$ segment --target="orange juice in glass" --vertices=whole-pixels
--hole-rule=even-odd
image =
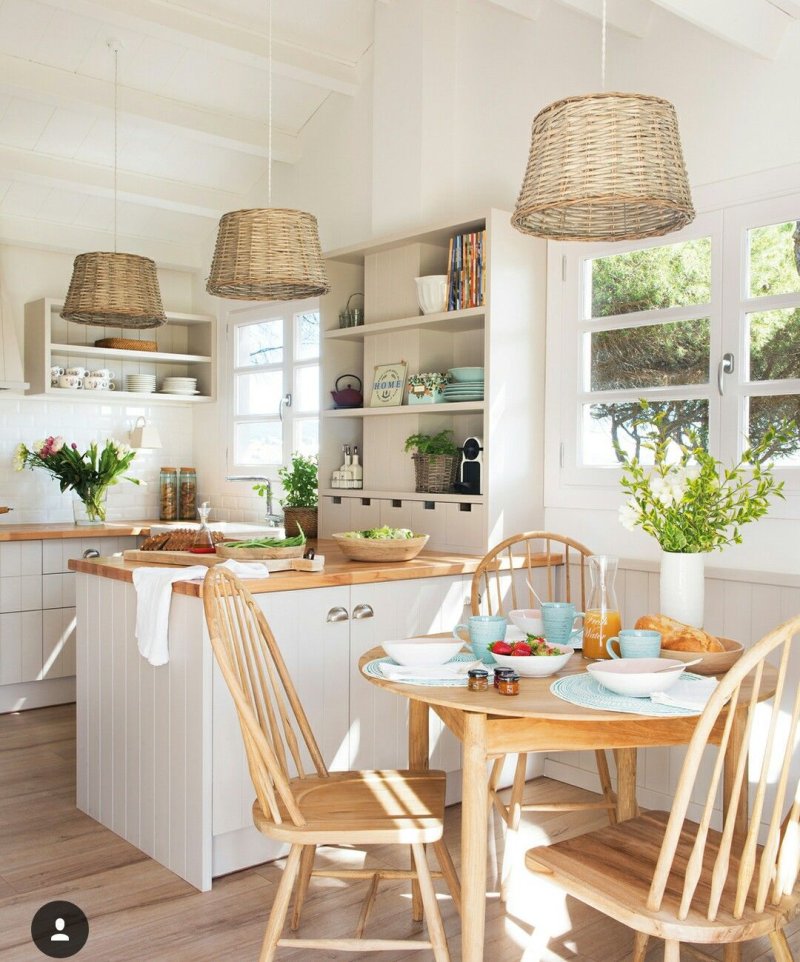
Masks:
[[[606,648],[606,643],[609,638],[617,636],[621,628],[621,619],[619,611],[599,609],[588,609],[585,613],[583,635],[583,657],[587,659],[606,659],[611,657]]]

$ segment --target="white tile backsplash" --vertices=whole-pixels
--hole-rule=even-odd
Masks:
[[[159,450],[139,450],[129,473],[145,483],[138,486],[124,481],[110,488],[107,503],[109,521],[141,520],[158,517],[158,477],[161,464],[182,465],[192,464],[192,407],[187,404],[140,403],[130,404],[114,402],[92,404],[40,398],[18,398],[0,399],[0,504],[12,507],[13,511],[0,517],[0,525],[7,524],[72,521],[72,493],[60,493],[58,481],[41,469],[16,472],[12,465],[13,452],[21,440],[29,447],[50,435],[61,435],[70,443],[74,441],[83,451],[92,439],[102,443],[109,437],[128,443],[129,432],[138,416],[144,416],[157,427],[163,446]],[[0,554],[0,569],[7,570],[4,559]]]

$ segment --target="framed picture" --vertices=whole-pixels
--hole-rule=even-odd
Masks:
[[[407,364],[403,361],[395,363],[376,365],[374,370],[370,406],[376,407],[402,406],[407,373]]]

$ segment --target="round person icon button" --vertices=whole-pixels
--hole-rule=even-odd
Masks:
[[[79,953],[88,940],[89,926],[87,917],[79,907],[67,901],[54,901],[44,904],[34,915],[31,925],[31,937],[40,952],[51,958],[69,958]]]

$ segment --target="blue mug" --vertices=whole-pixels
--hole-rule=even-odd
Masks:
[[[505,616],[495,615],[476,615],[469,617],[467,624],[457,624],[453,630],[454,637],[468,643],[476,657],[486,664],[496,664],[495,659],[487,647],[494,642],[505,639],[507,620]],[[464,637],[464,633],[468,634],[468,639]]]
[[[543,602],[541,607],[544,638],[551,644],[571,645],[578,640],[583,628],[584,612],[577,612],[573,603],[565,602]],[[576,624],[579,618],[581,623]]]
[[[612,658],[660,658],[662,636],[660,632],[653,630],[624,629],[619,632],[619,635],[609,638],[606,643],[606,649]],[[619,648],[619,655],[613,648],[615,642]]]

